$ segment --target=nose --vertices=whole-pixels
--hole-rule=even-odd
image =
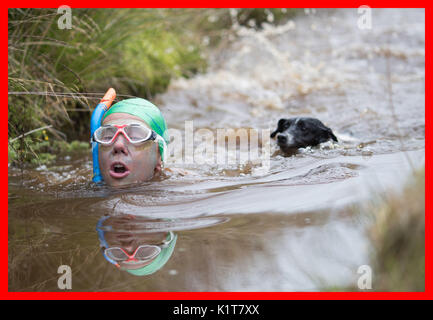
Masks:
[[[138,246],[135,242],[134,239],[131,239],[131,236],[126,234],[121,236],[122,238],[120,242],[119,241],[120,246],[124,251],[130,255],[132,255]]]
[[[135,247],[131,245],[126,245],[128,246],[123,246],[123,249],[130,255],[132,255],[134,252],[136,248],[137,247]]]
[[[113,149],[112,150],[113,154],[119,154],[128,155],[127,141],[123,134],[119,134],[116,139],[113,145]]]
[[[285,135],[279,134],[281,135],[278,135],[277,139],[279,143],[286,143],[287,141],[287,136]]]

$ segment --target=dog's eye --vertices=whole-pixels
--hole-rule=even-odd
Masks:
[[[298,126],[301,131],[305,131],[306,129],[305,124],[302,122],[300,122],[299,121]]]

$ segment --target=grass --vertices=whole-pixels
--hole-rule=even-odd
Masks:
[[[401,291],[405,292],[424,291],[425,273],[425,169],[416,173],[413,180],[409,183],[401,195],[392,195],[376,212],[376,222],[369,232],[374,248],[373,253],[374,291]]]
[[[37,137],[28,137],[9,143],[8,152],[8,158],[10,163],[24,163],[37,166],[44,164],[50,164],[54,162],[59,154],[70,154],[80,152],[90,153],[90,143],[76,140],[69,143],[63,140],[56,140],[50,141],[46,132],[44,132]]]
[[[90,111],[97,103],[101,95],[88,96],[82,93],[91,92],[105,92],[108,87],[114,86],[118,92],[141,96],[150,96],[165,89],[171,77],[189,75],[204,68],[205,63],[197,50],[187,50],[187,46],[183,46],[183,37],[165,27],[164,15],[158,11],[142,10],[137,11],[108,9],[102,10],[73,9],[72,30],[60,30],[57,26],[58,15],[51,9],[10,9],[9,14],[9,92],[41,92],[49,95],[10,95],[8,103],[9,137],[13,138],[36,128],[48,125],[66,132],[74,138],[82,138],[84,133],[88,134]],[[63,138],[55,129],[49,129],[49,134],[58,139]],[[55,95],[64,92],[76,94],[74,98]],[[22,146],[27,148],[31,144],[28,138]]]
[[[372,276],[372,289],[366,291],[387,292],[424,292],[425,278],[425,168],[414,174],[401,194],[393,194],[383,198],[383,203],[373,205],[369,213],[361,212],[374,220],[367,232],[371,245],[370,253]],[[322,291],[362,291],[355,286],[345,287],[324,287]]]
[[[59,140],[70,141],[75,140],[88,141],[90,113],[108,87],[115,87],[120,99],[130,95],[151,99],[157,93],[163,92],[174,77],[190,77],[206,70],[205,53],[210,43],[202,40],[210,38],[212,44],[218,43],[231,29],[233,25],[248,25],[254,28],[260,28],[264,22],[277,23],[292,16],[295,11],[288,9],[97,9],[72,9],[72,29],[58,29],[57,22],[61,15],[54,9],[8,9],[8,92],[18,92],[31,94],[10,94],[8,101],[8,131],[10,140],[36,129],[49,126],[46,133],[51,141]],[[24,161],[29,162],[37,158],[41,136],[38,132],[27,136],[18,143],[9,145],[10,162]]]

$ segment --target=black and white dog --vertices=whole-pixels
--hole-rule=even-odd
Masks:
[[[320,120],[308,117],[294,117],[296,118],[284,119],[280,119],[278,122],[277,128],[271,135],[271,139],[276,137],[278,145],[284,153],[291,153],[295,151],[299,148],[303,148],[309,146],[314,146],[332,139],[333,141],[338,142],[336,137],[330,128],[326,127]]]

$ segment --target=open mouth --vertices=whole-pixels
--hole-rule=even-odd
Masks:
[[[127,176],[130,172],[128,168],[124,163],[120,162],[113,162],[110,168],[110,176],[117,179],[123,178]]]

